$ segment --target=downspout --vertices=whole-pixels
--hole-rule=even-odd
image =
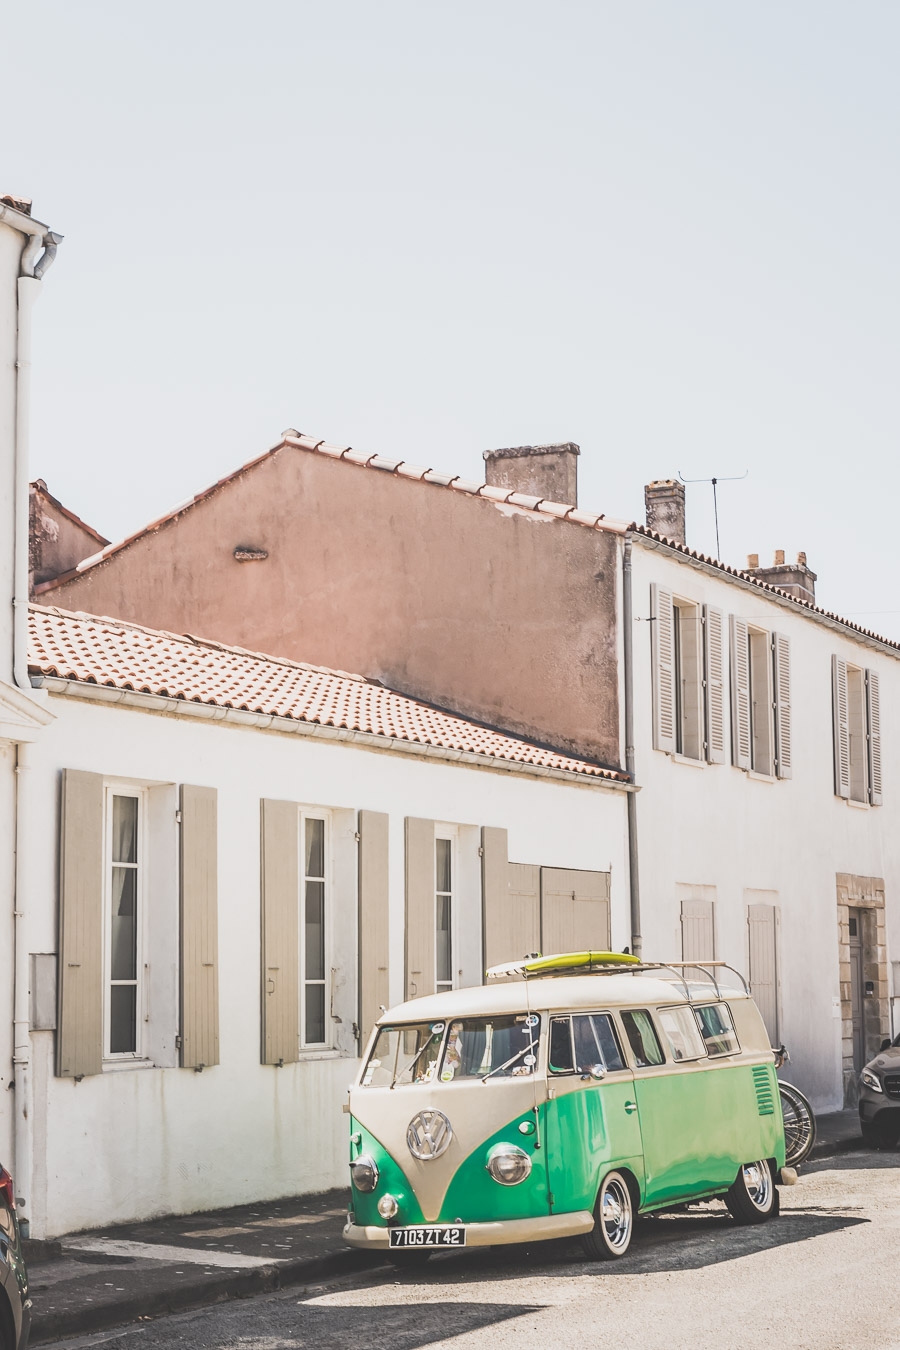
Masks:
[[[26,836],[27,775],[29,766],[27,742],[19,742],[16,747],[15,786],[15,899],[14,922],[14,1041],[13,1062],[14,1084],[14,1180],[20,1228],[24,1238],[30,1235],[30,1205],[32,1197],[32,1079],[30,1057],[30,978],[27,933],[25,927],[25,904],[28,893],[28,848]]]
[[[41,278],[53,261],[62,236],[46,230],[46,226],[0,203],[0,219],[26,235],[17,282],[17,324],[15,395],[14,500],[13,657],[13,677],[16,687],[31,692],[28,672],[29,530],[29,463],[31,336],[31,308],[40,291]],[[30,1023],[30,988],[28,942],[25,922],[28,891],[26,825],[28,746],[23,741],[16,746],[15,794],[13,1079],[14,1085],[14,1179],[21,1232],[26,1238],[30,1232],[30,1206],[32,1186],[32,1089]],[[37,261],[42,244],[45,250]]]
[[[635,783],[633,659],[632,544],[631,531],[627,531],[624,538],[623,567],[623,640],[625,747],[625,767],[632,783]],[[638,957],[642,955],[637,819],[637,792],[627,792],[627,812],[631,930],[631,953]]]

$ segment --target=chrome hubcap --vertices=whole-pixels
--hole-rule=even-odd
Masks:
[[[617,1179],[612,1179],[604,1187],[601,1204],[601,1220],[608,1245],[616,1251],[627,1245],[631,1227],[631,1200],[626,1187]]]
[[[767,1210],[770,1201],[772,1184],[771,1174],[768,1166],[765,1162],[759,1161],[742,1166],[742,1171],[745,1188],[752,1203],[760,1210]]]

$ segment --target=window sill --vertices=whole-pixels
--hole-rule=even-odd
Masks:
[[[707,762],[701,759],[697,759],[676,752],[671,754],[671,758],[674,763],[682,764],[696,768],[703,769],[707,767]]]
[[[159,1067],[152,1060],[142,1057],[134,1057],[132,1058],[107,1058],[103,1060],[102,1069],[103,1073],[113,1073],[137,1070],[141,1071]]]
[[[301,1047],[298,1053],[298,1063],[349,1058],[357,1058],[357,1056],[348,1056],[335,1049],[324,1047],[320,1048],[306,1047]]]
[[[846,798],[845,800],[848,807],[859,810],[867,811],[867,810],[871,809],[871,803],[850,798]]]
[[[774,775],[761,773],[753,770],[745,770],[748,779],[763,782],[770,784],[775,784],[778,780]]]

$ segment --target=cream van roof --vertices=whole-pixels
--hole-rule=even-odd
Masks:
[[[532,1010],[602,1009],[610,1007],[652,1005],[687,1002],[684,987],[678,980],[666,980],[640,975],[615,974],[611,975],[549,976],[511,982],[454,990],[410,1000],[391,1009],[379,1018],[380,1023],[445,1020],[456,1017],[511,1013]],[[691,983],[689,987],[694,999],[714,999],[718,996],[712,983]],[[731,999],[748,997],[744,992],[719,982],[721,996]]]

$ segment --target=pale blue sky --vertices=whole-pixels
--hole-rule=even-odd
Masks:
[[[900,7],[883,2],[672,0],[322,3],[48,1],[5,11],[2,188],[34,197],[35,214],[66,235],[36,315],[32,468],[66,504],[115,539],[264,450],[287,425],[336,442],[482,477],[482,449],[570,438],[581,444],[581,504],[613,515],[642,516],[642,485],[652,477],[751,474],[721,491],[722,556],[741,565],[748,551],[807,550],[822,604],[900,637],[894,558],[898,508],[898,205]],[[714,551],[709,489],[688,489],[688,542]]]

